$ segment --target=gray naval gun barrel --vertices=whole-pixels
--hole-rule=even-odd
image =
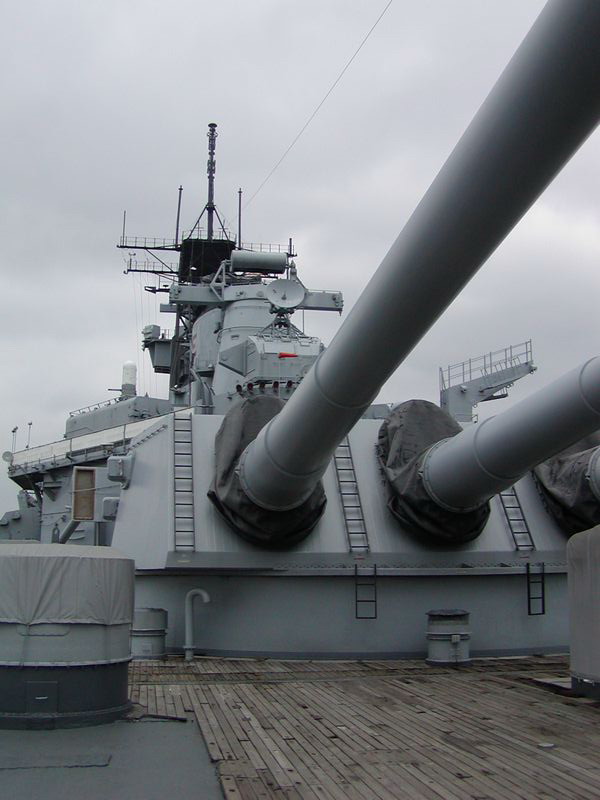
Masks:
[[[450,511],[464,513],[480,506],[495,494],[510,486],[527,471],[600,427],[600,357],[596,357],[564,375],[542,390],[523,400],[501,414],[472,426],[455,436],[439,442],[428,450],[421,463],[423,485],[431,498],[440,506]]]
[[[388,378],[598,124],[600,111],[600,3],[595,0],[551,0],[542,12],[383,261],[332,342],[288,402],[285,408],[266,425],[239,458],[239,481],[247,497],[260,508],[277,511],[297,508],[310,496],[329,463],[336,446],[358,420]],[[434,456],[430,464],[431,486],[445,498],[437,481]],[[536,459],[550,455],[535,445]],[[485,440],[487,424],[479,435]]]

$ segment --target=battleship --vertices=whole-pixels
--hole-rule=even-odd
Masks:
[[[79,552],[126,577],[129,563],[135,564],[134,655],[143,659],[169,655],[295,659],[389,659],[429,657],[431,663],[468,663],[470,658],[564,652],[568,647],[567,541],[600,523],[600,358],[588,359],[548,386],[494,417],[475,423],[473,406],[498,397],[535,368],[529,342],[444,371],[440,406],[418,399],[390,405],[373,402],[382,386],[597,125],[599,117],[598,8],[586,3],[550,3],[526,38],[328,347],[298,324],[299,311],[343,312],[343,292],[304,285],[301,262],[291,246],[247,246],[224,227],[215,202],[217,126],[211,122],[208,134],[208,200],[192,229],[169,239],[130,237],[124,225],[118,247],[129,252],[128,271],[158,275],[161,310],[171,320],[169,333],[157,322],[141,333],[155,372],[169,376],[168,399],[137,394],[135,364],[125,363],[119,397],[69,414],[62,440],[5,453],[9,477],[19,486],[18,508],[0,518],[0,553],[8,577],[18,559],[39,558],[50,572],[58,561],[67,576]],[[23,646],[24,633],[7,630],[21,612],[22,599],[6,599],[1,650],[6,675],[13,669],[68,669],[69,678],[99,657],[83,640],[63,659],[56,641],[31,664],[10,649]],[[112,648],[98,687],[105,706],[121,713],[126,705],[105,687],[130,659],[123,637],[128,599],[121,597],[111,610]]]

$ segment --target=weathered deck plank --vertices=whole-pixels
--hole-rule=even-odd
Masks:
[[[201,658],[189,663],[177,658],[133,663],[131,671],[131,699],[148,712],[180,719],[185,715],[196,720],[218,769],[224,796],[233,800],[265,800],[277,798],[320,800],[521,800],[589,800],[600,795],[600,712],[594,703],[553,693],[533,683],[536,675],[567,675],[567,659],[553,657],[474,662],[471,667],[460,669],[431,668],[418,661],[312,662]]]

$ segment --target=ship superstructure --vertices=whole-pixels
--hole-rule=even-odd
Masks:
[[[101,512],[104,499],[115,494],[115,484],[109,484],[105,469],[108,456],[126,454],[133,439],[148,428],[152,420],[182,407],[202,415],[222,414],[246,398],[268,394],[287,401],[325,346],[317,337],[310,336],[292,322],[294,311],[314,310],[342,312],[343,302],[341,291],[310,291],[302,284],[294,261],[291,241],[287,245],[237,243],[224,227],[215,204],[216,124],[210,123],[208,135],[208,201],[190,231],[179,235],[179,202],[175,239],[121,236],[117,246],[129,252],[126,273],[139,272],[170,281],[170,291],[162,285],[145,287],[151,292],[169,292],[161,309],[174,321],[169,334],[159,325],[147,325],[142,332],[142,347],[149,353],[155,373],[169,374],[169,399],[137,395],[135,363],[125,363],[119,397],[69,412],[63,440],[17,452],[6,452],[10,476],[21,488],[18,510],[6,513],[0,522],[0,537],[8,539],[39,539],[43,542],[69,541],[84,544],[107,544],[111,542],[113,523]],[[72,527],[73,467],[93,469],[94,516]],[[180,259],[175,270],[164,261],[170,251]],[[144,260],[133,257],[138,250],[146,255]]]

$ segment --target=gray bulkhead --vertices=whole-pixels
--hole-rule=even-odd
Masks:
[[[44,476],[44,498],[40,542],[48,544],[57,541],[69,523],[72,515],[74,467],[56,468]],[[108,481],[106,464],[93,464],[87,465],[95,470],[94,520],[79,522],[69,538],[69,544],[92,545],[108,545],[112,536],[113,522],[102,519],[102,505],[104,498],[116,495],[115,486]]]
[[[423,657],[426,653],[427,611],[436,608],[464,608],[470,611],[471,654],[476,657],[567,651],[569,638],[566,574],[549,574],[546,578],[546,615],[528,616],[525,576],[520,574],[433,575],[424,570],[419,574],[378,577],[378,615],[376,619],[357,619],[355,612],[355,585],[353,576],[295,576],[275,571],[270,575],[165,573],[161,575],[140,573],[136,578],[136,604],[141,607],[156,605],[169,610],[167,650],[181,652],[184,639],[184,605],[186,593],[200,587],[209,593],[211,602],[196,605],[194,616],[194,641],[196,654],[250,657],[327,658],[394,658]]]

